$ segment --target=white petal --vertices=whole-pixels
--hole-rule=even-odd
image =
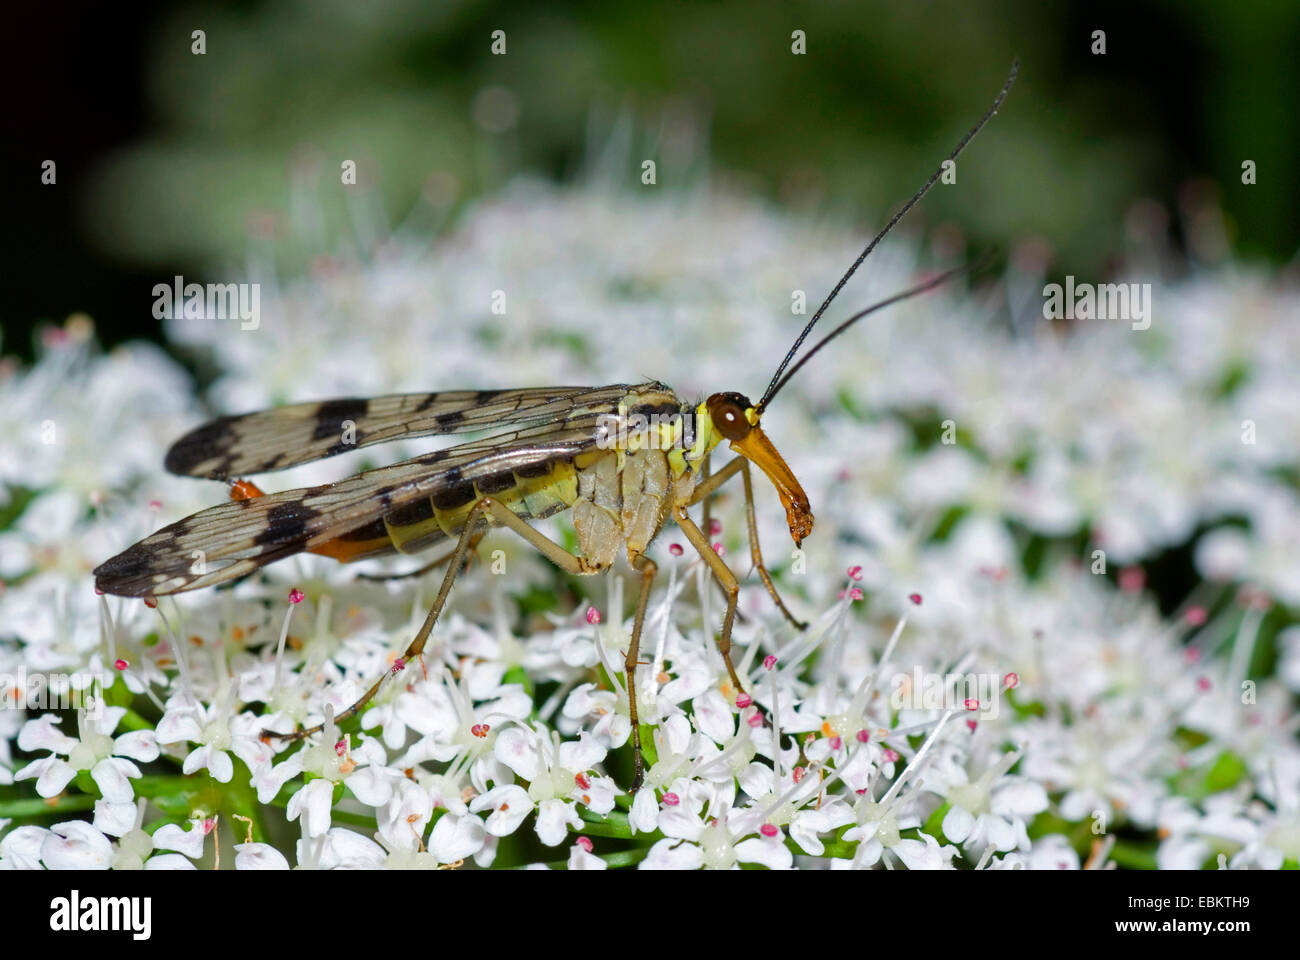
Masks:
[[[1049,800],[1046,792],[1042,785],[1033,781],[1022,780],[1008,782],[996,789],[992,796],[990,805],[992,812],[1003,815],[1010,815],[1022,817],[1030,817],[1047,809],[1049,805]]]
[[[51,826],[51,832],[44,837],[41,847],[41,858],[48,869],[107,870],[111,866],[113,855],[112,844],[106,836],[84,821],[72,821]]]
[[[647,787],[639,790],[633,800],[629,818],[629,822],[634,832],[650,833],[654,831],[658,826],[659,806],[653,790]]]
[[[883,844],[878,838],[874,838],[859,848],[859,855],[854,857],[854,861],[865,867],[874,866],[880,859],[883,853]]]
[[[789,828],[791,838],[806,854],[820,856],[824,851],[824,846],[818,835],[832,829],[831,820],[827,814],[816,810],[802,810],[793,817]]]
[[[92,725],[96,732],[106,736],[111,736],[127,712],[125,707],[111,706],[90,714]]]
[[[1081,789],[1068,792],[1062,799],[1059,806],[1061,816],[1068,821],[1075,822],[1082,820],[1098,809],[1109,810],[1109,804],[1105,802],[1097,792],[1091,789]]]
[[[982,816],[979,820],[984,827],[988,840],[1000,852],[1010,851],[1017,847],[1017,833],[1014,824],[1003,818],[990,813]]]
[[[78,772],[70,764],[58,757],[52,756],[34,762],[15,772],[14,777],[15,781],[37,778],[36,791],[42,797],[47,799],[58,796]]]
[[[577,741],[569,741],[562,743],[559,749],[559,766],[576,773],[592,769],[605,758],[606,750],[585,731],[581,731]]]
[[[252,783],[257,788],[258,801],[263,804],[269,804],[278,794],[286,782],[302,772],[302,751],[300,750],[281,763],[271,767],[264,766],[253,773]]]
[[[192,859],[199,859],[203,853],[205,834],[201,823],[192,820],[188,830],[177,824],[165,824],[158,828],[153,835],[155,849],[173,850],[184,854]]]
[[[236,845],[235,870],[288,870],[290,867],[284,855],[274,847],[264,843],[247,843]]]
[[[352,757],[357,763],[380,767],[388,765],[388,754],[380,740],[369,736],[363,736],[360,743],[352,752]]]
[[[572,690],[566,700],[562,710],[562,715],[570,719],[580,720],[600,709],[610,710],[613,706],[615,701],[612,695],[607,691],[596,692],[594,683],[588,682],[579,685]]]
[[[394,776],[387,773],[383,768],[365,767],[356,771],[345,779],[346,786],[360,802],[371,807],[379,807],[388,802],[392,796]]]
[[[402,778],[393,789],[391,799],[384,805],[379,817],[380,833],[390,849],[417,849],[433,811],[433,802],[429,792],[408,779]]]
[[[46,714],[36,719],[27,721],[20,730],[18,736],[18,747],[25,752],[33,752],[46,750],[66,755],[80,742],[76,739],[64,733],[57,727],[58,717],[54,714]]]
[[[202,729],[191,711],[171,713],[164,714],[156,726],[155,731],[155,736],[158,743],[163,744],[182,742],[199,742],[202,738]]]
[[[499,838],[489,834],[485,839],[483,846],[474,854],[474,863],[481,868],[489,868],[494,861],[497,853],[499,842]]]
[[[750,838],[735,845],[735,853],[738,860],[742,862],[762,864],[773,870],[791,868],[793,864],[793,855],[783,842],[783,834],[779,832],[775,837]]]
[[[730,706],[717,687],[712,687],[699,696],[695,697],[692,703],[694,717],[697,728],[717,743],[722,744],[729,740],[735,732],[736,719]]]
[[[25,870],[41,870],[43,866],[40,861],[43,841],[50,832],[45,828],[34,826],[22,826],[16,828],[0,839],[0,866]]]
[[[700,848],[696,844],[665,838],[655,843],[646,858],[638,864],[638,869],[651,870],[687,870],[698,869],[702,866],[703,860]]]
[[[942,832],[949,839],[957,843],[961,843],[966,840],[975,824],[975,819],[971,813],[960,807],[952,806],[945,816],[942,825]]]
[[[497,787],[475,798],[469,806],[472,811],[477,812],[487,809],[491,810],[485,824],[487,832],[495,836],[506,836],[514,832],[525,818],[533,809],[533,803],[524,790],[517,785],[510,784]]]
[[[536,826],[537,835],[547,846],[556,846],[564,842],[567,835],[567,827],[571,826],[576,830],[582,827],[581,817],[576,813],[576,804],[558,799],[544,800],[539,804]]]
[[[957,851],[950,845],[940,847],[937,840],[928,834],[923,834],[923,840],[906,839],[902,840],[891,848],[909,870],[933,870],[950,868],[950,858]]]
[[[662,808],[658,817],[658,827],[668,838],[678,838],[693,841],[699,838],[703,829],[703,824],[699,817],[679,805]]]
[[[739,777],[740,786],[748,795],[756,800],[774,792],[776,784],[775,773],[771,767],[762,763],[752,762],[744,768]]]
[[[307,784],[290,798],[286,810],[286,815],[289,820],[297,820],[301,814],[303,830],[308,837],[317,837],[329,830],[334,785],[332,781],[318,777]]]
[[[144,863],[144,870],[197,870],[196,865],[180,854],[171,853],[153,856]]]
[[[108,835],[120,837],[134,829],[137,812],[137,804],[132,802],[116,803],[101,799],[95,802],[93,825],[96,829]]]
[[[609,713],[599,719],[592,730],[592,735],[596,741],[607,749],[614,749],[622,746],[627,742],[631,732],[630,718],[611,709]]]
[[[208,760],[208,768],[213,779],[220,783],[229,783],[233,777],[233,763],[228,753],[221,750],[210,750]]]
[[[691,735],[691,727],[689,722],[683,714],[676,714],[663,721],[660,725],[660,729],[663,733],[670,752],[677,754],[685,752],[690,743]]]
[[[584,850],[580,845],[575,843],[571,846],[567,869],[572,870],[606,870],[608,865],[600,858]]]
[[[429,852],[441,863],[453,863],[473,856],[485,845],[486,833],[483,822],[479,817],[470,815],[462,816],[444,814],[435,824],[428,843]]]
[[[614,807],[616,794],[621,792],[610,777],[592,777],[589,788],[582,792],[583,802],[592,812],[603,816],[611,811]]]
[[[91,775],[106,800],[116,803],[129,803],[135,798],[129,778],[137,778],[141,776],[141,772],[131,761],[113,757],[109,757],[97,762],[91,770]]]
[[[494,756],[521,777],[530,782],[538,777],[541,761],[539,752],[536,742],[538,736],[525,728],[512,725],[501,731],[498,735],[494,745]]]
[[[378,843],[353,831],[342,828],[332,828],[327,833],[328,841],[326,851],[322,856],[320,866],[324,869],[374,869],[383,867],[387,856],[386,852]]]
[[[232,737],[231,750],[254,773],[272,763],[275,756],[273,749],[267,744],[251,738],[242,736]]]
[[[114,754],[143,762],[151,762],[159,758],[160,750],[154,732],[149,730],[140,730],[124,734],[116,739],[114,743]]]

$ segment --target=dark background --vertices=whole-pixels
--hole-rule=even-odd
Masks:
[[[179,272],[197,275],[238,264],[252,219],[287,207],[286,171],[306,149],[325,159],[357,153],[377,160],[379,201],[394,222],[414,207],[434,171],[455,185],[453,211],[522,169],[570,182],[587,175],[593,146],[612,138],[619,118],[632,118],[636,134],[627,183],[635,183],[640,155],[663,155],[660,179],[738,185],[808,214],[853,220],[866,231],[914,189],[996,91],[1014,54],[1024,61],[1019,83],[983,151],[1012,151],[1022,175],[1013,191],[991,178],[986,190],[932,193],[921,214],[921,225],[955,220],[974,246],[1035,241],[1050,253],[1049,273],[1099,276],[1116,268],[1129,246],[1133,205],[1144,200],[1170,250],[1192,261],[1230,255],[1279,265],[1293,259],[1300,244],[1300,180],[1293,171],[1300,144],[1294,115],[1300,83],[1300,4],[1183,2],[799,3],[436,3],[248,2],[207,7],[139,0],[123,7],[46,3],[8,7],[4,42],[5,216],[0,351],[30,359],[33,329],[78,311],[90,313],[104,342],[160,335],[150,311],[152,285]],[[514,96],[519,119],[503,132],[475,122],[475,98],[486,87],[502,87]],[[1196,210],[1222,208],[1227,251],[1198,251],[1185,240]],[[696,133],[675,172],[670,148],[683,131]],[[1258,163],[1258,186],[1242,187],[1239,166],[1246,157]],[[488,52],[493,29],[507,30],[508,56]],[[790,55],[790,31],[807,31],[808,55]],[[40,163],[58,162],[58,186],[40,185]],[[207,56],[191,55],[189,32],[207,31]],[[281,243],[275,255],[290,268],[306,254]],[[1107,55],[1090,54],[1093,29],[1106,30]]]

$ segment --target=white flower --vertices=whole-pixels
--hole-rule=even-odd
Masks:
[[[127,711],[121,707],[105,707],[93,714],[83,710],[78,713],[79,738],[69,737],[57,729],[57,716],[49,714],[27,722],[19,733],[19,748],[28,751],[51,750],[50,757],[32,762],[14,774],[15,780],[37,779],[36,790],[43,797],[50,798],[60,794],[79,771],[89,771],[107,802],[128,803],[134,798],[129,779],[142,777],[141,770],[128,757],[148,763],[160,755],[153,733],[146,730],[129,732],[114,739],[111,735]],[[67,760],[59,759],[61,753]]]
[[[38,826],[19,826],[0,837],[0,870],[38,870],[43,868],[41,861],[41,848],[48,830]],[[0,828],[11,821],[6,820],[0,823]]]
[[[596,741],[607,749],[615,749],[627,742],[631,732],[630,720],[625,693],[621,696],[613,691],[597,689],[595,683],[583,683],[573,689],[566,700],[562,712],[564,717],[577,721],[595,720],[589,732]]]
[[[114,852],[112,843],[106,836],[83,821],[70,821],[52,826],[41,842],[40,857],[46,867],[52,870],[108,870],[112,864]]]
[[[941,827],[946,837],[973,850],[982,850],[990,843],[996,851],[1029,850],[1030,844],[1026,831],[1026,820],[1047,809],[1049,802],[1046,792],[1040,784],[1023,778],[1006,776],[1005,772],[1019,759],[1019,752],[1014,752],[1007,755],[973,782],[951,785],[946,793],[950,806]]]
[[[305,836],[316,837],[326,832],[330,827],[335,785],[342,783],[363,804],[377,808],[389,802],[395,785],[403,779],[401,772],[386,766],[387,757],[380,742],[376,738],[364,737],[354,752],[349,746],[349,738],[341,740],[331,712],[327,717],[320,741],[302,750],[297,764],[303,772],[314,776],[290,798],[285,812],[289,820],[301,818]]]
[[[746,836],[752,826],[722,803],[718,817],[711,814],[714,803],[711,789],[697,782],[682,779],[673,784],[673,791],[681,802],[664,810],[659,816],[659,827],[666,836],[654,844],[646,858],[638,864],[638,869],[738,869],[740,863],[754,863],[773,869],[789,869],[793,864],[793,856],[785,844],[785,835],[778,827],[766,823],[756,830],[757,836]]]
[[[271,845],[264,843],[250,842],[235,845],[236,854],[235,863],[236,870],[288,870],[290,867],[284,855]]]
[[[499,801],[504,802],[512,816],[496,820],[496,830],[490,815],[487,830],[500,837],[517,827],[520,819],[536,806],[537,812],[536,832],[543,843],[553,847],[563,842],[569,828],[580,829],[582,821],[575,808],[579,802],[597,814],[608,813],[613,807],[616,788],[611,780],[594,772],[593,768],[605,758],[606,750],[584,731],[577,741],[561,742],[558,734],[537,723],[533,730],[516,724],[501,731],[495,744],[495,754],[498,760],[528,782],[527,791],[506,793],[499,787],[469,804],[472,812],[492,808],[495,815],[504,812]],[[507,824],[512,824],[510,830],[499,832]]]
[[[216,702],[205,706],[182,692],[168,701],[167,711],[157,725],[157,740],[162,744],[190,742],[200,745],[184,758],[183,772],[190,775],[206,768],[215,781],[229,783],[235,771],[229,753],[233,752],[253,771],[271,762],[272,754],[271,748],[261,741],[263,721],[249,712],[235,713],[233,707],[237,691],[234,684],[225,682],[218,694]]]

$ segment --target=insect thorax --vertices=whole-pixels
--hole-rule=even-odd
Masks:
[[[618,413],[601,421],[599,450],[575,458],[579,495],[573,506],[579,551],[593,570],[610,566],[623,544],[630,559],[643,552],[667,520],[675,503],[688,501],[696,483],[694,471],[686,468],[684,456],[696,445],[695,410],[662,383],[649,383],[628,394],[620,404]]]

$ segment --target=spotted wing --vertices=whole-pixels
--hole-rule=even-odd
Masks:
[[[617,400],[600,410],[585,409],[566,418],[467,443],[366,472],[340,482],[233,501],[198,512],[164,528],[105,562],[94,571],[98,590],[120,596],[164,595],[202,588],[236,579],[278,559],[318,547],[426,498],[465,504],[507,471],[539,471],[557,462],[597,448],[601,434],[601,417],[617,409]]]
[[[601,387],[566,387],[389,395],[372,398],[345,398],[289,405],[249,414],[222,417],[194,429],[173,444],[166,456],[165,467],[174,474],[223,479],[274,471],[389,440],[475,431],[515,423],[542,422],[610,408],[631,389],[626,384]]]

